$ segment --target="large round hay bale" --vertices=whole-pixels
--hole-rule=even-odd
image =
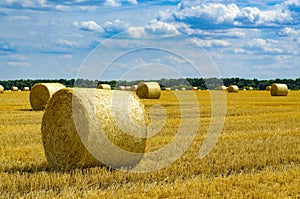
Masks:
[[[265,90],[267,91],[271,91],[271,86],[266,86]]]
[[[111,86],[108,84],[99,84],[98,87],[98,89],[111,90]]]
[[[4,88],[1,84],[0,86],[0,93],[4,93],[5,89]]]
[[[237,93],[239,91],[239,87],[236,85],[230,85],[229,87],[228,85],[227,91],[230,93]]]
[[[42,138],[45,154],[48,161],[51,166],[56,168],[63,169],[92,166],[103,164],[116,168],[134,167],[143,157],[145,151],[147,131],[146,122],[146,118],[143,105],[135,94],[131,92],[127,92],[108,90],[80,88],[65,88],[55,93],[46,107],[42,121]],[[135,152],[135,155],[130,154]]]
[[[151,99],[159,99],[161,94],[161,90],[160,85],[156,82],[140,82],[136,91],[136,93],[140,98]]]
[[[273,83],[271,87],[271,92],[270,90],[271,96],[287,96],[288,94],[288,86],[285,84]]]
[[[30,88],[28,87],[23,87],[23,91],[30,91]]]
[[[12,86],[11,89],[11,91],[19,91],[18,87],[16,86]]]
[[[39,84],[35,84],[31,89],[30,96],[30,103],[33,110],[44,110],[47,103],[54,93],[61,89],[65,88],[66,87],[62,84],[58,83],[37,83]]]

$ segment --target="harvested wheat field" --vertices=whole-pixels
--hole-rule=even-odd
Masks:
[[[177,160],[168,166],[156,171],[145,173],[131,173],[110,169],[104,166],[81,168],[63,171],[50,167],[47,162],[43,147],[41,129],[43,111],[32,111],[29,100],[29,92],[6,92],[0,95],[0,198],[147,198],[300,198],[300,192],[300,92],[291,90],[287,96],[280,96],[272,97],[268,91],[261,91],[230,93],[224,92],[227,99],[227,112],[223,131],[216,145],[210,153],[202,159],[198,158],[199,151],[211,119],[211,107],[209,91],[174,91],[184,93],[185,107],[189,108],[191,94],[197,95],[200,111],[200,118],[194,116],[195,110],[191,109],[187,116],[189,120],[200,122],[196,137],[187,151]],[[159,104],[166,110],[157,114],[165,113],[167,119],[164,126],[160,132],[147,139],[146,152],[155,151],[165,146],[172,141],[180,125],[181,111],[178,101],[172,91],[162,91],[159,99],[142,99],[147,115],[153,105]]]

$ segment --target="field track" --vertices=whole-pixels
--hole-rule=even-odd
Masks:
[[[21,197],[32,198],[174,198],[300,198],[300,91],[290,91],[287,97],[271,97],[268,91],[241,91],[237,93],[226,93],[227,113],[223,131],[214,149],[203,159],[198,159],[198,153],[209,125],[211,114],[210,105],[210,96],[208,91],[195,91],[198,100],[200,111],[200,118],[195,118],[191,115],[192,119],[199,120],[200,124],[196,137],[188,150],[177,161],[165,168],[157,171],[143,174],[132,174],[119,171],[112,171],[105,167],[98,167],[79,169],[68,171],[58,171],[48,166],[44,153],[41,138],[41,131],[42,111],[32,111],[29,102],[29,92],[6,92],[0,95],[0,198],[17,198]],[[180,108],[178,102],[172,92],[163,91],[160,100],[141,100],[145,105],[147,112],[153,104],[159,104],[164,107],[167,117],[166,123],[161,132],[148,140],[147,151],[154,151],[171,142],[176,133],[180,123]],[[186,92],[187,102],[192,91],[177,91]]]

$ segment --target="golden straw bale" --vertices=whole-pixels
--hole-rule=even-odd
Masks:
[[[30,88],[28,87],[23,87],[23,91],[30,91]]]
[[[156,82],[140,82],[136,91],[136,93],[140,98],[151,99],[159,99],[161,94],[161,90],[160,85]]]
[[[135,94],[131,92],[83,88],[65,88],[55,93],[46,107],[42,121],[42,138],[45,154],[48,161],[51,166],[56,168],[63,169],[92,166],[103,164],[116,168],[131,168],[140,162],[145,151],[147,134],[146,117],[143,105]]]
[[[30,103],[33,110],[44,110],[47,103],[54,93],[61,89],[65,88],[66,87],[62,84],[58,83],[37,83],[39,84],[35,84],[31,89],[30,96]]]
[[[198,87],[192,87],[192,90],[198,90]]]
[[[215,89],[218,90],[224,91],[228,88],[227,87],[223,85],[224,86],[219,86]]]
[[[16,86],[12,86],[11,89],[11,91],[19,91],[18,87]]]
[[[271,91],[271,86],[266,86],[265,90],[267,91]]]
[[[172,88],[168,87],[164,89],[167,91],[171,91],[171,89]]]
[[[138,85],[132,85],[130,90],[132,91],[136,91],[138,87]]]
[[[228,85],[227,91],[230,93],[237,93],[239,91],[239,87],[236,85],[230,85],[229,87]]]
[[[126,90],[126,87],[124,86],[119,86],[118,85],[117,90]]]
[[[0,93],[3,93],[5,90],[3,86],[1,84],[0,86]]]
[[[1,85],[0,86],[0,93],[4,93],[5,92],[5,88]]]
[[[271,96],[287,96],[288,94],[288,86],[285,84],[273,83],[271,87],[271,92],[270,90]]]
[[[108,84],[99,84],[98,87],[98,89],[111,90],[111,86]]]

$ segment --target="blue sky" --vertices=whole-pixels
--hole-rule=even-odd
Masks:
[[[159,78],[213,76],[267,79],[282,78],[298,78],[300,73],[300,0],[289,0],[285,1],[273,0],[262,1],[258,0],[227,0],[223,1],[217,0],[212,1],[204,0],[185,1],[173,0],[154,1],[138,0],[26,0],[0,0],[0,79],[49,79],[64,78],[121,79]],[[197,65],[196,70],[191,64]]]

